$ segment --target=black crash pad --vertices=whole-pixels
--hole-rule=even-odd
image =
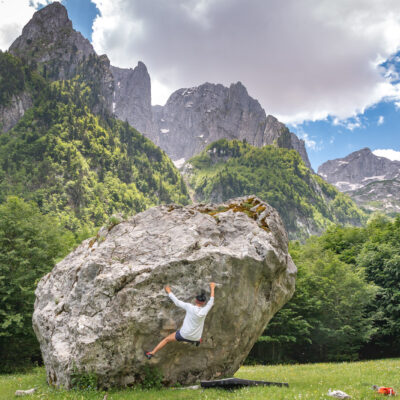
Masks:
[[[289,387],[288,383],[271,382],[263,381],[248,380],[235,378],[225,378],[227,379],[222,379],[210,381],[201,381],[201,387],[206,388],[217,388],[230,389],[230,390],[247,386],[272,386]]]

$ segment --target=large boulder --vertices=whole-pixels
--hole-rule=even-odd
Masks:
[[[296,268],[288,252],[287,235],[277,211],[257,198],[253,196],[233,200],[219,205],[196,205],[188,206],[164,205],[150,209],[118,224],[102,228],[96,238],[85,241],[39,282],[36,295],[33,325],[41,347],[49,384],[72,386],[72,376],[88,373],[96,374],[100,385],[105,387],[136,384],[143,379],[150,366],[162,371],[165,385],[176,383],[189,384],[200,380],[232,375],[240,366],[270,319],[291,297],[294,291]],[[162,338],[178,329],[184,318],[184,311],[175,307],[164,291],[164,285],[169,283],[178,298],[190,303],[199,289],[207,289],[210,281],[217,282],[215,303],[206,319],[202,345],[198,347],[185,343],[170,343],[149,362],[144,356],[144,350],[152,349]]]

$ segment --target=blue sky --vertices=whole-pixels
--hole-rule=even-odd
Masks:
[[[73,23],[73,28],[81,32],[87,39],[92,40],[92,28],[93,22],[97,15],[99,15],[99,11],[95,4],[89,0],[62,0],[61,2],[66,8],[68,12],[69,17]],[[45,4],[39,4],[37,10],[45,6]]]
[[[152,79],[152,96],[154,104],[163,104],[172,92],[182,87],[196,86],[207,81],[227,85],[240,80],[246,87],[250,95],[260,101],[265,110],[287,124],[292,131],[305,141],[310,160],[314,169],[327,160],[345,156],[364,147],[400,151],[400,52],[400,2],[391,0],[334,0],[285,0],[285,5],[274,0],[252,1],[243,9],[241,0],[233,0],[206,2],[201,0],[181,1],[147,0],[62,0],[76,29],[89,39],[98,53],[108,55],[113,65],[134,68],[139,60],[145,63]],[[17,36],[34,11],[54,0],[0,0],[0,49],[6,49]]]
[[[335,124],[334,119],[329,117],[325,120],[317,121],[307,121],[301,124],[293,126],[289,124],[289,128],[300,137],[304,139],[308,142],[307,150],[312,166],[316,170],[318,166],[329,159],[346,157],[349,153],[368,146],[373,151],[379,149],[392,149],[400,152],[400,111],[395,104],[395,102],[387,101],[382,101],[360,114],[342,124]],[[349,125],[352,129],[346,127]]]

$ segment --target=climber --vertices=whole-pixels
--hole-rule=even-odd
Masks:
[[[177,306],[184,309],[186,313],[182,327],[162,340],[152,351],[145,352],[145,356],[150,359],[161,349],[167,344],[174,341],[187,342],[198,345],[201,343],[201,338],[205,319],[207,314],[213,305],[214,301],[214,297],[215,283],[211,281],[210,285],[211,293],[210,300],[206,303],[205,291],[203,289],[200,294],[195,297],[195,305],[178,300],[172,292],[170,287],[166,285],[165,290],[168,294],[170,298],[175,304]]]

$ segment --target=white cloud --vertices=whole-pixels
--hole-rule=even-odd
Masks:
[[[310,138],[309,134],[305,132],[301,126],[297,126],[296,130],[296,134],[300,139],[304,140],[306,148],[310,150],[317,151],[318,151],[322,150],[323,146],[322,140],[318,143],[314,140]],[[290,126],[294,127],[294,124]]]
[[[384,122],[384,116],[380,115],[382,116],[379,116],[377,124],[379,126],[383,124]]]
[[[361,128],[364,127],[361,120],[359,116],[356,116],[351,118],[345,119],[340,119],[337,117],[334,118],[332,123],[336,126],[342,126],[351,131],[355,129]]]
[[[306,147],[313,150],[316,150],[317,142],[309,138],[308,134],[303,134],[301,137],[305,142]]]
[[[151,81],[152,89],[152,104],[157,105],[164,105],[166,101],[171,93],[170,89],[165,85],[161,82],[156,79],[152,79]]]
[[[391,149],[378,149],[373,151],[373,154],[377,155],[375,156],[383,157],[387,158],[393,161],[398,160],[396,161],[400,161],[400,151],[398,151]]]
[[[400,2],[396,0],[335,0],[252,0],[244,5],[242,0],[93,0],[102,14],[94,22],[93,43],[98,53],[107,53],[115,66],[128,67],[136,65],[139,59],[145,62],[153,79],[171,92],[182,87],[191,87],[208,81],[228,85],[239,80],[244,83],[253,97],[257,98],[265,109],[285,122],[322,119],[330,115],[343,120],[362,112],[368,107],[387,97],[400,100],[400,88],[391,84],[396,77],[393,68],[382,74],[378,64],[387,59],[398,50],[400,41]],[[165,89],[163,95],[153,92],[153,98],[163,98],[157,102],[165,101]]]
[[[4,51],[7,50],[14,40],[20,35],[25,24],[28,22],[39,5],[46,5],[53,1],[47,0],[0,0],[0,49]]]

